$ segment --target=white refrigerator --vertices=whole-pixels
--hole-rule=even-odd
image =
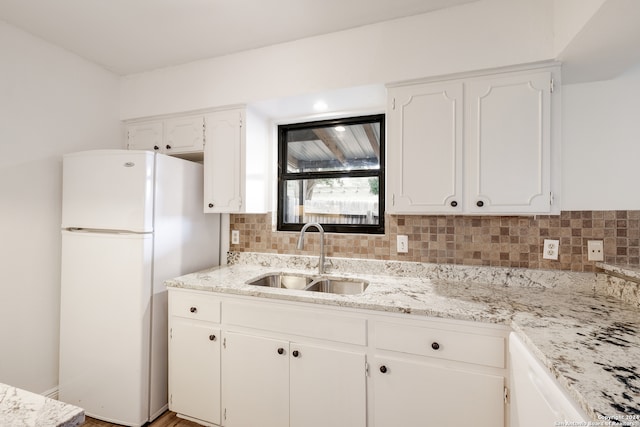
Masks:
[[[203,213],[203,168],[201,164],[146,151],[122,150],[95,150],[64,155],[63,162],[62,239],[59,384],[59,400],[83,407],[88,416],[113,423],[139,427],[167,410],[167,292],[163,282],[167,279],[219,264],[220,231],[220,215]]]

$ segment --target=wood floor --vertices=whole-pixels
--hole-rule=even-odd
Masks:
[[[187,420],[185,420],[177,417],[175,413],[167,411],[153,422],[146,425],[146,427],[203,427],[198,424]],[[98,420],[88,417],[87,416],[85,422],[81,427],[121,427],[121,426]]]

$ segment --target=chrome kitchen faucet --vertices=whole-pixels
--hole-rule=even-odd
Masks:
[[[322,226],[318,223],[308,223],[303,226],[300,234],[297,245],[297,250],[302,250],[304,247],[304,238],[306,230],[310,227],[316,227],[320,234],[320,250],[319,259],[318,272],[320,275],[324,274],[325,255],[324,250],[324,230]]]

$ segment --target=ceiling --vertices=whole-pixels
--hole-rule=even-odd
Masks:
[[[135,73],[271,45],[456,6],[478,0],[0,0],[0,19],[62,47],[121,75]]]

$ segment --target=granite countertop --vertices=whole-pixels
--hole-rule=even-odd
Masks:
[[[312,274],[317,273],[317,257],[292,256],[248,253],[235,253],[230,256],[230,265],[210,269],[166,281],[167,286],[214,292],[373,310],[507,325],[512,328],[592,419],[601,420],[605,417],[639,417],[622,425],[640,425],[640,310],[637,306],[601,292],[603,278],[599,274],[487,267],[480,267],[332,258],[326,275],[359,277],[370,282],[366,290],[359,295],[339,295],[246,285],[247,280],[273,272]]]
[[[9,427],[73,427],[82,425],[85,420],[84,410],[73,405],[68,404],[14,387],[0,383],[0,425]]]

